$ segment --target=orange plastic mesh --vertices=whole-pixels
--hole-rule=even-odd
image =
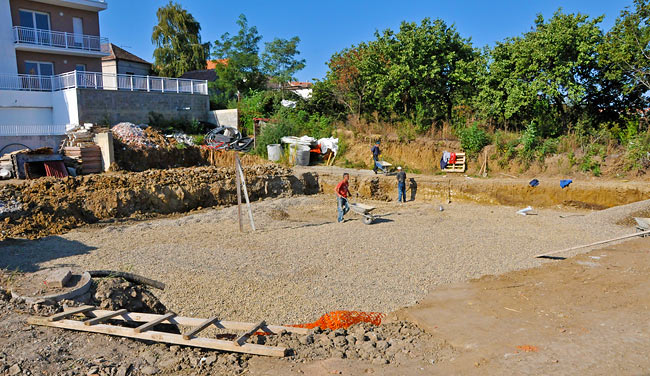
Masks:
[[[291,326],[311,329],[317,327],[334,330],[342,328],[347,328],[355,324],[363,322],[375,325],[380,325],[384,314],[377,312],[345,311],[332,311],[322,316],[316,321],[311,323],[292,325]]]

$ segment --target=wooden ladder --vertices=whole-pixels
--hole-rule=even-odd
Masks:
[[[48,317],[33,316],[28,319],[29,324],[110,335],[173,344],[259,355],[283,357],[287,354],[287,348],[245,343],[247,339],[258,331],[275,334],[283,331],[300,334],[308,334],[309,330],[305,328],[273,325],[267,325],[264,320],[257,323],[252,323],[229,321],[221,321],[216,316],[207,319],[177,316],[173,311],[162,315],[132,312],[122,309],[116,311],[102,310],[93,306],[83,306],[79,307],[65,308],[64,312]],[[196,337],[199,333],[212,325],[220,329],[243,331],[245,332],[233,341]],[[182,335],[150,330],[155,326],[164,322],[171,324],[193,327]],[[106,324],[107,320],[143,323],[135,328]],[[84,321],[72,319],[83,315]]]

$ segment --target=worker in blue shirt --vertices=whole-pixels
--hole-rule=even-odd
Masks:
[[[373,155],[373,170],[376,175],[379,167],[377,163],[378,161],[379,156],[381,153],[379,146],[380,145],[380,141],[376,141],[375,145],[371,148],[371,151]]]

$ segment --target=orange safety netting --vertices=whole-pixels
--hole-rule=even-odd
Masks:
[[[377,312],[345,311],[333,311],[322,316],[317,320],[315,322],[303,324],[291,325],[289,326],[311,329],[318,327],[322,329],[329,329],[334,330],[342,328],[347,328],[355,324],[363,322],[375,325],[380,325],[384,314]]]

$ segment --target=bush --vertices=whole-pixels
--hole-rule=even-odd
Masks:
[[[461,129],[457,132],[457,136],[459,137],[462,149],[467,153],[469,157],[473,157],[477,155],[482,149],[490,143],[490,139],[485,131],[479,128],[477,124],[475,124],[471,127]]]
[[[650,168],[650,131],[642,133],[630,138],[628,143],[627,152],[625,156],[625,167],[626,171],[635,170],[641,171]]]
[[[297,130],[289,123],[285,122],[280,122],[278,123],[269,123],[262,129],[260,135],[257,136],[255,153],[265,158],[268,158],[267,149],[267,145],[272,144],[279,144],[282,137],[287,136],[292,136],[297,134]]]

